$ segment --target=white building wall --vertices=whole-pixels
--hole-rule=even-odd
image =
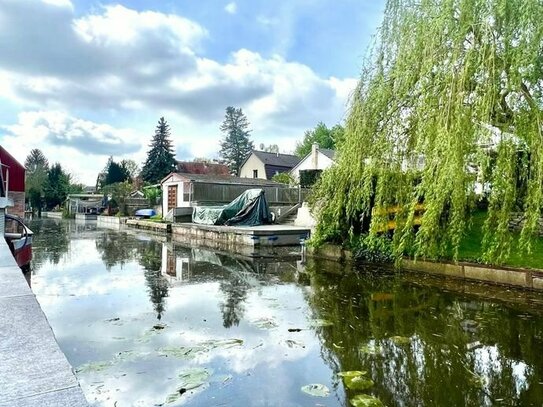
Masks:
[[[324,170],[330,167],[334,162],[324,154],[322,154],[319,150],[317,158],[317,166],[314,165],[314,160],[311,154],[307,155],[290,173],[293,178],[297,181],[299,181],[299,172],[302,170],[313,170],[317,169],[320,170]]]
[[[240,177],[247,178],[254,178],[253,173],[254,169],[258,171],[258,178],[262,179],[266,179],[266,175],[264,163],[257,157],[252,153],[240,170]]]

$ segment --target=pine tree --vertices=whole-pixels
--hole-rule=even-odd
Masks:
[[[221,143],[221,147],[220,154],[230,169],[232,174],[238,175],[242,164],[253,148],[253,143],[249,139],[250,129],[248,131],[249,123],[241,108],[236,108],[229,106],[226,110],[225,118],[220,127],[220,130],[225,133],[225,137]]]
[[[175,171],[177,162],[175,158],[172,142],[170,139],[170,128],[165,119],[161,117],[156,128],[155,133],[150,145],[151,148],[148,153],[147,159],[142,169],[141,175],[143,180],[153,183],[157,183],[171,172]]]

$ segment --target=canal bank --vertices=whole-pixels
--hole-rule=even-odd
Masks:
[[[476,281],[533,290],[543,291],[543,270],[493,266],[464,262],[436,262],[419,260],[403,259],[399,270],[408,272],[423,273],[432,275],[472,281]],[[308,254],[314,257],[338,261],[353,262],[353,257],[352,252],[337,245],[325,244],[318,248],[309,248]]]
[[[23,275],[12,256],[8,246],[2,238],[0,242],[0,278],[2,282],[0,286],[0,346],[0,405],[4,407],[56,406],[88,406],[82,391],[69,363],[57,343],[48,321]]]

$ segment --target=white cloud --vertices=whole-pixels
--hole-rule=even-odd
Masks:
[[[137,12],[120,5],[104,6],[102,14],[96,14],[83,17],[74,21],[74,31],[88,42],[93,42],[100,45],[107,45],[115,43],[132,44],[144,40],[147,35],[154,36],[160,33],[165,43],[170,42],[174,47],[178,46],[189,49],[199,44],[202,39],[208,35],[206,30],[198,24],[180,16],[150,11]]]
[[[139,157],[140,162],[144,159],[149,137],[158,118],[163,115],[171,123],[174,146],[192,156],[215,156],[221,135],[218,129],[226,106],[241,106],[250,121],[255,143],[278,144],[282,150],[292,149],[305,130],[320,121],[333,125],[343,118],[349,93],[356,83],[354,79],[322,78],[306,65],[291,61],[277,55],[268,57],[247,49],[233,51],[225,63],[204,56],[203,48],[210,34],[203,26],[181,16],[150,11],[136,11],[120,5],[102,7],[92,14],[76,17],[66,1],[55,0],[55,6],[28,0],[12,0],[0,4],[0,19],[7,24],[2,28],[11,36],[0,36],[0,88],[3,97],[22,109],[18,122],[9,127],[9,138],[18,135],[24,142],[15,146],[23,160],[35,143],[26,143],[30,134],[47,134],[40,144],[51,153],[50,160],[70,160],[55,151],[73,150],[82,156],[93,154],[105,157],[110,154]],[[51,118],[62,111],[63,131],[53,131]],[[89,182],[104,165],[95,162],[94,175],[90,176],[91,164],[83,177]],[[104,127],[111,117],[125,129],[120,132],[114,126]],[[79,119],[89,114],[103,124]],[[48,122],[45,128],[35,119],[36,115]],[[42,21],[47,21],[50,30],[42,30]],[[23,153],[21,144],[28,148]]]
[[[29,151],[34,148],[40,148],[51,162],[58,161],[72,173],[80,182],[91,183],[95,180],[99,170],[104,164],[109,154],[118,157],[137,158],[142,156],[141,148],[145,140],[129,129],[120,129],[107,125],[79,119],[61,111],[30,111],[20,113],[16,124],[0,127],[5,134],[2,138],[2,144],[22,163]]]
[[[236,14],[237,10],[237,5],[235,2],[231,2],[227,4],[224,9],[225,9],[226,12],[230,14]]]
[[[47,4],[59,7],[65,7],[73,10],[73,5],[71,1],[69,0],[42,0],[42,2]]]

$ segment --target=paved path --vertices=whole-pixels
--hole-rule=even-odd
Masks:
[[[58,346],[51,328],[33,293],[30,289],[22,273],[15,262],[4,239],[0,238],[0,407],[23,407],[32,406],[47,407],[68,406],[72,407],[89,406],[66,358]]]

